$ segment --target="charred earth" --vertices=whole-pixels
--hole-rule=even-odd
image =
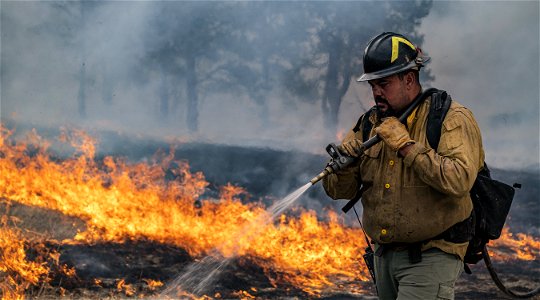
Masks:
[[[17,231],[26,253],[25,258],[48,267],[47,275],[41,274],[38,281],[24,285],[24,295],[29,298],[54,299],[63,296],[70,298],[123,298],[128,297],[197,299],[302,299],[311,298],[334,299],[375,299],[376,291],[366,275],[361,256],[362,237],[354,217],[329,212],[339,212],[344,202],[330,200],[318,184],[305,193],[286,214],[288,218],[274,221],[295,229],[294,224],[308,221],[294,221],[306,210],[313,210],[311,222],[332,223],[337,214],[340,219],[339,226],[350,229],[344,239],[356,241],[359,249],[355,256],[357,273],[335,274],[321,279],[325,284],[321,286],[306,282],[320,278],[307,275],[299,266],[296,272],[279,267],[272,256],[263,256],[252,250],[240,250],[227,258],[217,256],[216,260],[227,261],[201,295],[179,290],[172,294],[164,293],[190,265],[206,263],[204,257],[213,251],[200,250],[188,243],[184,246],[165,237],[158,237],[148,234],[107,237],[108,230],[98,227],[83,240],[74,238],[95,225],[91,216],[66,213],[59,209],[27,203],[6,192],[0,195],[0,213],[2,217],[2,229]],[[238,185],[245,189],[233,192],[235,201],[248,206],[256,202],[266,207],[303,184],[320,171],[327,161],[326,156],[290,151],[197,143],[181,144],[171,151],[166,143],[150,140],[139,140],[110,133],[101,133],[102,146],[93,159],[97,162],[96,169],[119,168],[117,163],[108,162],[107,157],[122,157],[126,161],[144,165],[151,161],[159,149],[177,158],[161,165],[160,181],[165,187],[202,171],[205,181],[193,198],[194,215],[200,207],[217,207],[224,194]],[[509,171],[493,169],[492,174],[494,178],[510,183],[519,182],[524,187],[517,191],[504,239],[490,246],[494,253],[493,262],[502,279],[517,290],[534,288],[540,276],[540,263],[537,257],[540,233],[539,212],[540,177],[538,170],[526,171]],[[482,262],[472,267],[473,275],[462,274],[457,284],[456,299],[506,299],[493,284]],[[0,270],[0,280],[13,279],[18,282],[32,281],[19,272],[9,268]],[[50,161],[63,162],[74,153],[60,149],[51,154]],[[117,185],[118,178],[108,178],[104,178],[99,184],[110,191]],[[39,157],[39,147],[26,147],[22,152],[31,159]],[[18,158],[15,164],[21,173],[33,164]],[[181,161],[189,162],[189,172],[178,172]],[[45,197],[43,192],[27,193],[25,197]],[[302,242],[308,243],[321,233],[313,233]],[[2,159],[8,159],[11,150],[2,149]],[[138,183],[137,188],[146,189],[150,183]],[[295,275],[304,276],[303,282],[293,279]],[[327,231],[336,230],[331,226],[321,225]],[[9,287],[7,291],[16,293],[17,287]],[[45,163],[36,163],[40,169],[45,167]],[[331,248],[337,245],[327,242],[326,247]],[[129,174],[143,171],[130,170]],[[5,297],[11,296],[3,289]],[[286,239],[279,242],[286,246]],[[256,244],[255,239],[246,242]],[[273,243],[272,238],[264,242]]]

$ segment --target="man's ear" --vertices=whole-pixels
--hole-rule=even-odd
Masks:
[[[405,83],[407,87],[412,88],[410,87],[414,86],[415,82],[416,81],[414,72],[407,72],[405,75]]]

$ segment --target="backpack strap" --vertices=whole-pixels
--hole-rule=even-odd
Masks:
[[[371,114],[376,113],[376,106],[373,106],[368,112],[364,114],[366,116],[363,118],[362,129],[362,138],[364,143],[369,139],[371,130],[373,126],[373,125],[369,119],[371,115]]]
[[[433,94],[432,93],[430,109],[427,119],[427,124],[426,133],[429,145],[434,149],[437,149],[440,140],[442,129],[442,124],[447,113],[450,107],[452,100],[450,96],[443,90],[439,90]]]
[[[437,90],[431,97],[431,101],[430,110],[427,117],[427,124],[426,133],[429,145],[432,149],[437,149],[440,140],[442,129],[442,125],[446,115],[451,105],[452,99],[444,90]],[[373,125],[369,120],[370,115],[375,112],[377,106],[374,106],[361,116],[353,129],[354,132],[358,132],[361,128],[363,142],[367,141]]]
[[[373,107],[362,115],[353,129],[353,132],[358,132],[361,128],[362,132],[362,136],[363,142],[365,142],[369,139],[369,135],[371,131],[373,125],[369,120],[370,115],[375,112],[377,106],[373,106]]]

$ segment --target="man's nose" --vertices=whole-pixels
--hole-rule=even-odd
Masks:
[[[372,88],[372,92],[374,97],[382,96],[382,90],[377,86],[373,86]]]

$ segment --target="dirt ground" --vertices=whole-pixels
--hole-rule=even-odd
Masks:
[[[29,242],[29,258],[46,249],[54,249],[60,253],[59,263],[75,269],[76,276],[69,276],[58,268],[51,268],[50,281],[27,290],[26,296],[31,299],[103,299],[140,298],[155,299],[168,298],[162,293],[187,266],[195,261],[184,249],[172,246],[144,240],[128,241],[123,243],[79,244],[69,245],[57,241],[71,237],[84,226],[84,222],[58,213],[17,204],[11,204],[8,209],[5,199],[0,205],[0,213],[9,215],[12,221],[11,226],[17,226],[30,240],[39,242]],[[257,265],[257,261],[249,257],[239,257],[229,262],[205,294],[217,299],[306,299],[310,298],[333,299],[375,299],[376,292],[371,282],[342,282],[316,296],[307,293],[296,287],[284,284],[273,284],[267,274]],[[463,273],[458,281],[456,289],[456,299],[511,299],[498,291],[483,263],[478,264],[471,266],[472,275]],[[503,262],[494,260],[493,263],[503,281],[518,291],[536,288],[540,283],[540,263],[537,259],[533,261],[524,261],[516,260]],[[151,282],[163,282],[166,286],[153,286]],[[172,298],[190,299],[185,296],[168,296]]]
[[[126,241],[122,243],[78,244],[67,244],[59,241],[73,238],[77,232],[85,230],[85,221],[52,211],[30,207],[0,199],[0,216],[7,216],[8,226],[19,229],[28,241],[28,255],[30,259],[41,253],[54,250],[59,253],[59,263],[73,269],[77,275],[69,275],[51,262],[51,274],[48,282],[43,282],[27,290],[26,295],[28,299],[115,299],[134,298],[157,299],[167,298],[162,292],[195,260],[184,249],[147,240]],[[183,148],[176,155],[190,161],[193,171],[202,171],[214,187],[229,182],[245,187],[253,197],[261,199],[268,194],[278,197],[302,184],[318,171],[327,159],[325,157],[265,150],[252,150],[204,145]],[[293,286],[282,283],[273,283],[271,277],[279,276],[271,270],[265,273],[255,259],[250,257],[237,257],[226,265],[218,279],[214,282],[205,294],[217,299],[376,299],[376,291],[371,282],[338,282],[332,287],[315,296]],[[538,220],[539,210],[540,178],[526,173],[495,171],[496,178],[502,178],[506,182],[523,182],[524,189],[515,199],[509,220],[510,228],[538,237],[540,233]],[[505,261],[492,260],[503,282],[519,291],[535,288],[540,285],[540,259],[530,261],[515,260]],[[511,299],[498,291],[484,265],[480,263],[471,267],[473,275],[462,274],[456,285],[456,299]],[[343,205],[328,200],[319,185],[301,198],[299,205],[316,210],[333,204],[336,211]],[[135,161],[155,151],[153,143],[148,149],[132,155]],[[170,298],[191,299],[185,295]],[[111,149],[112,153],[125,152],[117,149]],[[123,143],[130,149],[131,143]]]

